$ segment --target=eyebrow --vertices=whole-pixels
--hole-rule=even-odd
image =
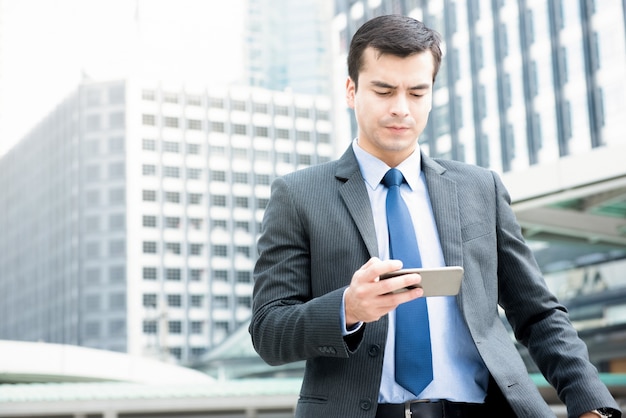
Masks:
[[[377,81],[375,80],[371,82],[372,86],[381,88],[390,89],[395,89],[398,87],[382,81]],[[425,83],[410,87],[409,90],[425,90],[430,88],[432,84]]]

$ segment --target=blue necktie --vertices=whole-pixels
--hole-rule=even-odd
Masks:
[[[417,397],[433,379],[431,343],[426,298],[419,298],[400,305],[396,309],[395,362],[395,376],[398,383]],[[390,252],[391,258],[402,260],[404,268],[421,267],[421,259],[413,226],[408,209],[400,194],[400,186],[404,180],[402,173],[393,167],[384,176],[383,183],[388,189],[386,205]]]

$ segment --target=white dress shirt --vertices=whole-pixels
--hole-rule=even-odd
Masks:
[[[428,308],[430,324],[434,380],[417,397],[417,399],[446,399],[459,402],[484,402],[489,378],[489,374],[477,350],[454,297],[428,297]],[[406,180],[401,186],[401,194],[407,205],[414,225],[423,267],[431,268],[445,266],[443,255],[427,189],[424,176],[421,172],[421,157],[418,149],[397,167],[403,174]],[[380,260],[389,259],[389,243],[385,205],[387,189],[381,182],[384,175],[390,168],[385,163],[363,150],[355,138],[353,146],[370,199],[377,238]],[[389,313],[389,329],[384,358],[383,373],[379,398],[379,403],[399,403],[416,399],[414,395],[395,382],[394,372],[395,322],[395,310]]]

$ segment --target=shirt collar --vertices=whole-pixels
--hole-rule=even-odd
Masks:
[[[354,139],[352,143],[353,150],[358,162],[362,176],[369,187],[374,190],[380,185],[383,177],[390,168],[387,164],[366,151],[358,145],[358,140]],[[407,183],[412,190],[416,190],[419,180],[421,168],[421,156],[418,147],[417,150],[395,168],[401,171]]]

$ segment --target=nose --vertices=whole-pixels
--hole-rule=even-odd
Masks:
[[[398,94],[393,99],[391,103],[390,112],[393,116],[398,117],[405,117],[409,114],[407,98],[404,95]]]

